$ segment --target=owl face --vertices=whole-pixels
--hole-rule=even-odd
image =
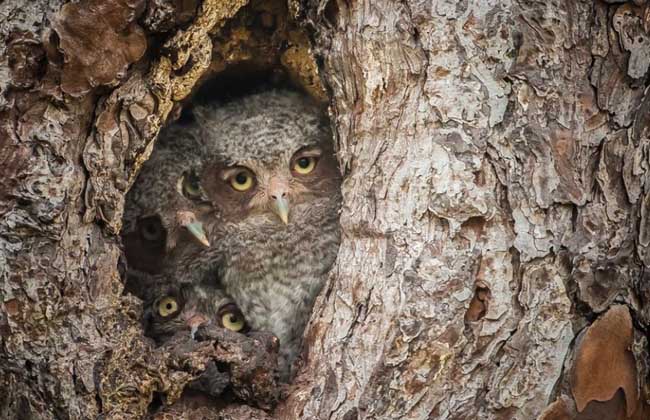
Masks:
[[[145,335],[154,338],[160,344],[179,332],[186,331],[193,337],[199,326],[213,324],[232,331],[244,333],[248,331],[248,326],[244,317],[236,304],[219,289],[211,287],[207,289],[200,286],[188,286],[184,287],[168,286],[152,296],[145,304],[144,322]]]
[[[253,217],[265,219],[270,223],[279,223],[288,224],[291,219],[292,211],[302,206],[308,206],[311,201],[327,197],[333,193],[337,187],[338,171],[333,151],[324,145],[314,145],[303,147],[280,156],[277,162],[267,163],[250,159],[240,161],[229,165],[223,162],[214,162],[206,167],[201,174],[202,185],[209,200],[219,209],[226,220],[235,221]]]
[[[292,223],[293,215],[310,211],[309,206],[319,200],[328,199],[337,195],[340,187],[340,175],[327,121],[321,111],[298,95],[285,93],[279,94],[268,94],[246,98],[235,104],[219,108],[198,110],[206,152],[202,167],[186,174],[182,183],[193,187],[185,189],[185,196],[192,196],[196,202],[207,202],[221,214],[224,222],[237,222],[254,219],[261,223],[280,226]]]

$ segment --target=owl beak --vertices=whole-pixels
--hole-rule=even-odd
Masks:
[[[188,231],[188,232],[192,234],[194,238],[198,240],[202,245],[206,247],[210,247],[210,244],[208,240],[204,230],[201,222],[195,221],[184,226]]]
[[[208,248],[210,244],[200,221],[198,221],[196,216],[193,212],[189,211],[178,211],[176,214],[176,220],[179,226],[185,228],[199,243]]]
[[[283,196],[278,196],[274,201],[272,207],[274,212],[278,215],[285,225],[288,224],[289,207],[289,203],[287,199]]]
[[[203,316],[199,314],[192,314],[185,319],[186,325],[190,327],[190,334],[192,339],[195,339],[196,332],[197,332],[199,327],[209,321]]]
[[[269,185],[269,191],[270,199],[273,200],[270,204],[273,212],[277,214],[284,224],[288,225],[289,207],[289,202],[287,198],[287,194],[289,189],[289,185],[287,180],[281,176],[276,176],[271,178]]]

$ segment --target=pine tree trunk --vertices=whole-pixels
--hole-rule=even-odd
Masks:
[[[295,391],[288,418],[534,419],[553,401],[545,419],[574,418],[577,410],[594,418],[615,418],[621,404],[626,415],[646,418],[648,296],[644,268],[648,264],[646,231],[647,111],[645,85],[650,57],[647,6],[598,2],[372,1],[332,3],[311,15],[333,104],[342,165],[345,169],[343,226],[344,238],[330,283],[314,315],[309,335],[309,356],[303,384]]]
[[[280,419],[649,419],[648,330],[650,323],[650,294],[646,270],[650,263],[650,196],[647,192],[650,96],[646,92],[650,54],[650,8],[645,1],[462,1],[327,0],[290,3],[284,13],[309,33],[331,107],[344,182],[343,240],[336,263],[309,325],[302,373],[272,414],[271,383],[255,376],[257,408],[230,406],[222,418],[265,418],[264,411]],[[0,178],[0,418],[141,418],[159,396],[171,404],[216,351],[204,343],[182,351],[155,347],[141,335],[139,300],[121,293],[119,233],[124,195],[154,144],[156,133],[196,84],[230,64],[230,57],[242,52],[228,42],[227,26],[246,5],[244,0],[91,0],[79,3],[7,0],[0,5]],[[254,65],[274,65],[261,46]],[[175,415],[187,418],[193,409],[180,407]],[[298,71],[290,75],[302,83],[310,78]]]

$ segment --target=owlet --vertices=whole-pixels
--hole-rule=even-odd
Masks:
[[[216,287],[192,285],[184,287],[174,284],[158,284],[155,288],[149,289],[144,308],[143,323],[145,334],[155,340],[159,345],[163,344],[176,334],[188,334],[188,338],[193,338],[199,326],[206,325],[211,325],[224,328],[236,332],[244,333],[248,331],[248,326],[241,312],[237,306],[222,290]],[[229,384],[230,380],[228,373],[220,370],[215,362],[211,361],[198,379],[189,385],[191,389],[201,391],[213,396],[219,396]]]
[[[186,333],[192,338],[200,325],[214,325],[236,332],[247,332],[248,328],[245,318],[233,300],[217,287],[211,287],[207,285],[190,285],[180,286],[176,284],[160,284],[154,289],[150,290],[144,304],[143,324],[145,335],[154,339],[158,344],[162,344],[177,333]]]
[[[182,125],[177,124],[164,129],[157,140],[159,146],[155,149],[150,158],[144,165],[136,181],[126,197],[122,234],[130,274],[136,273],[159,274],[170,251],[180,241],[190,241],[196,246],[210,246],[199,218],[205,211],[210,210],[205,202],[197,199],[198,190],[197,181],[188,173],[189,169],[199,164],[200,142],[189,132],[185,132]]]
[[[196,123],[184,131],[185,135],[200,139],[194,156],[187,161],[180,184],[193,186],[183,194],[197,206],[206,205],[211,210],[198,216],[212,246],[202,248],[186,241],[176,249],[168,267],[174,278],[192,278],[195,283],[218,281],[241,309],[252,329],[273,332],[280,340],[280,367],[283,378],[288,380],[291,364],[300,350],[303,331],[315,300],[337,255],[340,238],[338,216],[341,200],[340,187],[341,177],[334,151],[329,124],[323,112],[303,95],[288,91],[267,91],[238,99],[222,105],[198,107],[195,111]]]

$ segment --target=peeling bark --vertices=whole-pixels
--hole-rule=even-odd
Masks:
[[[444,419],[646,419],[650,414],[648,351],[650,238],[648,181],[650,29],[650,6],[644,1],[389,1],[385,0],[296,2],[166,0],[81,2],[6,0],[0,8],[0,264],[0,418],[250,418],[359,419],[363,418]],[[157,348],[141,334],[141,302],[122,293],[120,232],[124,195],[153,148],[158,130],[184,106],[202,82],[237,67],[279,72],[318,98],[329,97],[344,181],[343,240],[337,261],[310,322],[300,376],[287,392],[272,381],[272,353],[253,336],[242,340],[212,334],[202,341]],[[193,400],[183,390],[214,359],[231,366],[233,401]]]

